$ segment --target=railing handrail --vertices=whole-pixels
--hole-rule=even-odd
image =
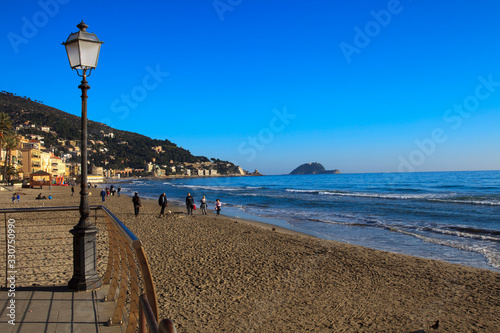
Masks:
[[[144,294],[140,296],[139,300],[140,302],[140,315],[139,328],[140,332],[146,332],[146,322],[149,328],[149,332],[154,333],[177,333],[174,323],[169,319],[164,319],[158,324],[153,312],[148,301]]]
[[[141,242],[134,233],[127,228],[109,209],[101,205],[94,205],[89,207],[93,211],[101,210],[105,213],[106,223],[111,222],[114,230],[118,231],[123,238],[135,252],[137,263],[140,269],[145,293],[140,296],[144,298],[140,300],[141,304],[145,301],[148,306],[151,314],[157,324],[158,322],[158,307],[155,288],[148,262]],[[0,209],[0,213],[8,214],[11,213],[31,213],[42,212],[65,211],[77,211],[81,208],[78,206],[61,206],[59,207],[36,207],[10,208]],[[175,327],[172,321],[163,319],[156,327],[156,332],[175,332]],[[106,276],[110,276],[114,266],[109,264],[109,260],[113,260],[110,255],[108,259],[108,267],[106,271]],[[108,227],[108,238],[112,236]],[[109,248],[111,249],[111,237]]]
[[[97,206],[91,206],[91,209],[101,209],[106,212],[113,221],[116,224],[120,227],[119,229],[122,233],[127,239],[132,246],[136,241],[140,241],[123,223],[112,213],[104,206],[100,205]],[[142,247],[142,242],[141,245]]]
[[[0,213],[14,213],[35,212],[57,211],[68,211],[79,210],[79,206],[64,206],[60,207],[34,207],[12,208],[8,208],[0,209]],[[97,210],[99,206],[90,206],[90,209],[95,210]]]

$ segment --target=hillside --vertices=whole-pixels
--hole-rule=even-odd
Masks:
[[[204,156],[194,156],[188,151],[167,140],[153,139],[141,134],[115,129],[98,122],[88,120],[89,158],[95,166],[106,166],[106,168],[122,169],[126,167],[135,168],[144,168],[145,162],[153,162],[159,165],[168,165],[171,160],[178,163],[188,163],[207,162],[211,160]],[[18,135],[39,135],[43,137],[46,148],[53,150],[57,155],[68,153],[71,149],[70,141],[80,140],[80,117],[73,115],[52,107],[44,105],[41,101],[32,100],[26,96],[22,97],[3,90],[0,94],[0,111],[9,115],[12,120],[14,128],[18,128]],[[219,172],[223,174],[230,173],[237,173],[237,166],[229,162],[212,158]],[[45,131],[40,130],[43,126]]]
[[[293,170],[290,174],[291,175],[301,175],[322,174],[336,174],[340,173],[340,171],[336,169],[332,170],[325,170],[324,166],[319,163],[315,162],[311,163],[309,163],[303,164]]]

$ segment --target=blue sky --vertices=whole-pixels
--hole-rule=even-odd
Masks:
[[[79,77],[70,69],[63,43],[82,18],[104,43],[97,68],[89,78],[88,118],[117,128],[171,141],[195,154],[230,160],[248,170],[258,169],[265,174],[283,174],[306,162],[320,162],[328,169],[337,168],[346,173],[361,172],[500,170],[500,19],[500,4],[496,1],[456,1],[452,4],[427,0],[355,1],[300,0],[278,1],[261,0],[111,1],[42,0],[34,1],[3,2],[0,14],[1,60],[0,89],[42,101],[46,104],[76,115],[81,113]]]

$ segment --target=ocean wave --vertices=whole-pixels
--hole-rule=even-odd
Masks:
[[[425,242],[440,245],[454,248],[466,251],[479,253],[483,255],[487,260],[490,265],[500,270],[500,251],[492,248],[481,246],[477,244],[473,245],[466,244],[458,241],[448,240],[437,238],[425,236],[420,234],[407,231],[395,227],[391,227],[387,229],[389,230],[407,235],[413,237],[417,238]]]
[[[456,199],[429,199],[429,201],[433,201],[446,203],[459,204],[482,205],[487,206],[500,206],[500,201],[494,200],[478,200],[464,199],[460,199],[454,198]]]
[[[343,196],[348,197],[371,198],[385,199],[400,200],[414,200],[429,199],[434,198],[441,195],[437,194],[396,194],[388,193],[382,194],[384,193],[350,192],[352,193],[346,192],[337,192],[325,191],[321,191],[317,193],[321,195]]]
[[[234,187],[216,186],[194,185],[172,185],[175,187],[182,188],[195,189],[199,189],[213,191],[240,191],[243,189],[241,188]]]
[[[370,198],[377,199],[400,200],[421,200],[435,202],[457,204],[483,205],[488,206],[500,206],[500,200],[490,198],[470,196],[459,196],[455,193],[421,193],[417,194],[407,193],[404,194],[400,193],[381,193],[359,192],[346,192],[334,190],[309,190],[287,189],[284,191],[291,193],[314,194],[328,196],[350,197],[357,198]]]
[[[500,242],[500,237],[494,236],[496,235],[500,236],[500,231],[472,228],[452,227],[448,227],[447,229],[437,228],[428,228],[428,230],[437,233],[454,236],[468,238]]]
[[[351,197],[368,198],[391,199],[407,200],[424,199],[430,199],[442,197],[448,195],[438,194],[412,194],[408,193],[404,194],[396,193],[381,193],[359,192],[347,192],[335,190],[308,190],[290,189],[286,189],[285,192],[295,193],[316,194],[323,195],[338,196]]]
[[[285,192],[296,193],[306,193],[317,194],[321,191],[319,190],[306,190],[290,189],[285,189]]]

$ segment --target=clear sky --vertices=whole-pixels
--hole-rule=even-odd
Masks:
[[[117,128],[171,141],[195,154],[229,160],[248,170],[258,169],[264,174],[284,174],[305,162],[320,162],[328,169],[336,168],[346,173],[365,172],[482,170],[500,170],[500,2],[491,0],[450,2],[423,0],[380,1],[278,0],[93,1],[59,0],[23,1],[2,1],[0,16],[0,89],[42,101],[46,104],[76,115],[81,115],[80,78],[70,69],[63,43],[82,19],[104,43],[97,68],[89,78],[88,118]]]

